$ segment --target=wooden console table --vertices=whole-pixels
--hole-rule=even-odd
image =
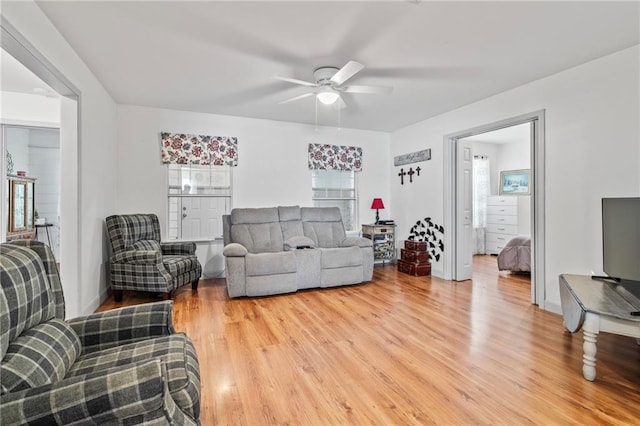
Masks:
[[[565,328],[571,332],[577,332],[582,326],[584,335],[583,374],[586,380],[595,381],[596,371],[597,336],[599,332],[607,332],[636,338],[640,338],[640,316],[632,316],[631,312],[640,310],[640,284],[628,283],[616,283],[608,281],[594,280],[590,276],[562,274],[559,278],[561,302]]]

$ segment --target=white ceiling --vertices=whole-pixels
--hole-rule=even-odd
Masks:
[[[272,79],[275,74],[310,81],[314,69],[323,66],[340,66],[353,59],[367,66],[349,83],[395,86],[392,95],[343,95],[348,107],[340,112],[319,105],[318,123],[324,125],[384,131],[391,131],[640,43],[639,2],[477,2],[430,2],[401,1],[373,2],[247,1],[225,2],[216,1],[186,2],[150,1],[136,2],[94,1],[61,2],[49,0],[37,3],[118,103],[305,123],[315,123],[314,97],[278,106],[278,102],[306,92],[307,88]]]

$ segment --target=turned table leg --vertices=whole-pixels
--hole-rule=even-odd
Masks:
[[[590,381],[594,381],[596,376],[596,370],[597,338],[599,331],[599,317],[597,314],[587,313],[583,327],[583,334],[584,338],[583,349],[583,374],[584,378]]]

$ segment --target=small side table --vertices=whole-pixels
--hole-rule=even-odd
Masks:
[[[45,228],[49,245],[49,247],[53,249],[53,247],[50,236],[49,228],[54,226],[54,224],[50,223],[46,223],[41,225],[36,224],[35,227],[35,239],[38,240],[38,229],[41,228]]]
[[[596,372],[597,337],[600,332],[607,332],[634,338],[640,338],[640,317],[631,315],[631,312],[640,310],[640,301],[637,296],[637,284],[615,283],[591,279],[591,277],[582,275],[561,274],[559,278],[560,284],[560,294],[565,328],[572,333],[583,328],[584,341],[583,346],[583,377],[590,381],[595,380]]]
[[[379,224],[362,224],[362,236],[366,238],[371,239],[373,243],[374,261],[395,263],[396,259],[395,234],[395,229],[396,225],[387,224],[383,225]]]

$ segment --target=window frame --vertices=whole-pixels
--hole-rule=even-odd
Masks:
[[[225,211],[223,214],[230,214],[233,204],[233,167],[228,165],[209,165],[187,164],[167,164],[166,195],[167,221],[167,241],[176,242],[196,242],[221,240],[223,236],[222,216],[219,217],[221,235],[203,236],[196,238],[183,238],[183,231],[179,219],[181,199],[198,197],[207,198],[223,198],[227,199]],[[180,171],[187,167],[193,169],[198,169],[205,170],[209,172],[213,169],[217,169],[223,167],[227,169],[227,175],[228,185],[220,186],[209,186],[204,188],[215,190],[219,189],[227,190],[227,193],[215,194],[217,193],[171,193],[172,190],[183,188],[183,186],[171,185],[171,176],[172,168],[176,168]],[[174,212],[179,216],[174,219],[179,221],[177,226],[172,227],[172,199],[178,200],[178,210]],[[177,229],[176,237],[173,237],[172,229]]]
[[[341,170],[319,169],[311,169],[311,180],[312,202],[314,206],[317,206],[315,201],[351,201],[353,204],[353,216],[350,221],[348,216],[338,204],[334,206],[340,208],[342,219],[347,233],[358,232],[360,226],[359,221],[359,200],[358,173],[353,170]],[[341,191],[347,188],[314,187],[314,173],[331,173],[329,172],[348,173],[353,174],[353,187],[347,190],[353,191],[353,197],[338,197],[334,196],[330,197],[316,197],[316,190],[323,189],[326,191],[337,190]],[[348,229],[348,225],[350,222],[353,224],[352,229]]]

